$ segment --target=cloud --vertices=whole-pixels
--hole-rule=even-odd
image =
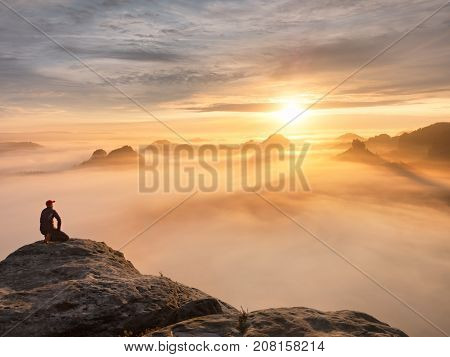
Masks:
[[[140,83],[141,84],[156,84],[160,86],[167,86],[178,85],[182,86],[205,85],[213,83],[222,83],[222,84],[247,77],[250,74],[239,71],[217,71],[205,69],[193,70],[185,68],[174,68],[170,70],[166,70],[156,71],[152,73],[133,73],[122,76],[115,77],[113,80],[115,83],[124,84]]]
[[[364,101],[329,101],[325,99],[325,100],[321,102],[314,106],[315,109],[326,109],[349,108],[356,108],[371,107],[386,106],[404,104],[410,102],[407,100],[398,99],[392,100],[386,100]]]
[[[183,108],[186,110],[202,112],[274,112],[282,109],[283,103],[216,103],[206,106],[196,106]],[[347,108],[370,107],[385,106],[403,104],[409,102],[406,100],[399,99],[397,100],[360,101],[337,101],[335,100],[331,101],[325,100],[314,106],[314,109],[326,109]],[[309,106],[308,102],[305,106]]]
[[[280,109],[280,104],[276,103],[217,103],[202,107],[188,107],[183,109],[187,110],[203,112],[271,112],[276,111]]]
[[[193,103],[196,97],[215,97],[216,104],[191,106],[186,109],[206,112],[223,111],[251,112],[273,110],[271,101],[282,92],[322,93],[337,83],[436,8],[440,1],[419,0],[391,2],[384,0],[366,2],[317,0],[300,2],[292,0],[273,2],[262,0],[228,1],[162,1],[70,0],[61,5],[49,0],[38,0],[32,3],[19,0],[14,5],[17,10],[116,84],[125,86],[127,93],[147,103],[157,104],[180,100]],[[86,106],[101,111],[114,103],[121,105],[121,98],[115,97],[73,59],[24,22],[17,19],[5,8],[0,10],[0,75],[0,98],[5,106],[19,103],[24,107],[34,108],[42,104],[42,100],[27,94],[31,88],[34,93],[60,93],[57,98],[48,98],[46,103],[75,111]],[[412,100],[401,96],[428,97],[435,95],[446,96],[449,87],[450,49],[445,33],[448,27],[448,8],[426,23],[340,88],[338,93],[377,98],[335,98],[323,106],[342,108],[359,106],[368,107]]]
[[[133,48],[120,49],[110,48],[82,48],[70,47],[67,49],[76,54],[85,55],[92,58],[125,60],[129,61],[160,62],[170,62],[179,60],[183,57],[178,54],[166,51],[151,50],[140,48],[136,46]]]

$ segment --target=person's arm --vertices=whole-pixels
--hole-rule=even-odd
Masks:
[[[57,221],[57,229],[60,230],[61,230],[62,221],[59,215],[55,210],[54,213],[54,217]]]

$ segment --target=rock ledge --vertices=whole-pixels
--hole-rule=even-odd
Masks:
[[[140,274],[130,262],[126,260],[123,254],[110,248],[106,244],[89,240],[72,239],[68,242],[45,245],[40,241],[20,248],[0,263],[0,335],[9,336],[120,336],[125,335],[146,336],[407,336],[403,332],[375,319],[367,314],[351,311],[325,312],[301,307],[262,310],[244,314],[228,304],[197,289],[186,286],[163,276],[149,276]]]

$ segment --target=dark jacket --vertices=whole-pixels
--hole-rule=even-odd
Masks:
[[[51,232],[54,228],[54,219],[56,219],[58,224],[56,229],[60,230],[61,228],[62,221],[59,215],[53,208],[49,207],[47,207],[42,211],[40,219],[40,230],[42,234],[45,234]]]

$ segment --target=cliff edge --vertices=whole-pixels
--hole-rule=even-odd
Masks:
[[[72,239],[63,243],[52,243],[48,245],[38,242],[21,247],[0,263],[0,336],[120,336],[124,335],[145,336],[407,336],[403,332],[363,313],[351,311],[323,312],[317,310],[299,307],[261,310],[249,313],[240,312],[232,306],[197,289],[186,286],[163,276],[141,275],[121,252],[113,250],[105,244],[89,240]]]

